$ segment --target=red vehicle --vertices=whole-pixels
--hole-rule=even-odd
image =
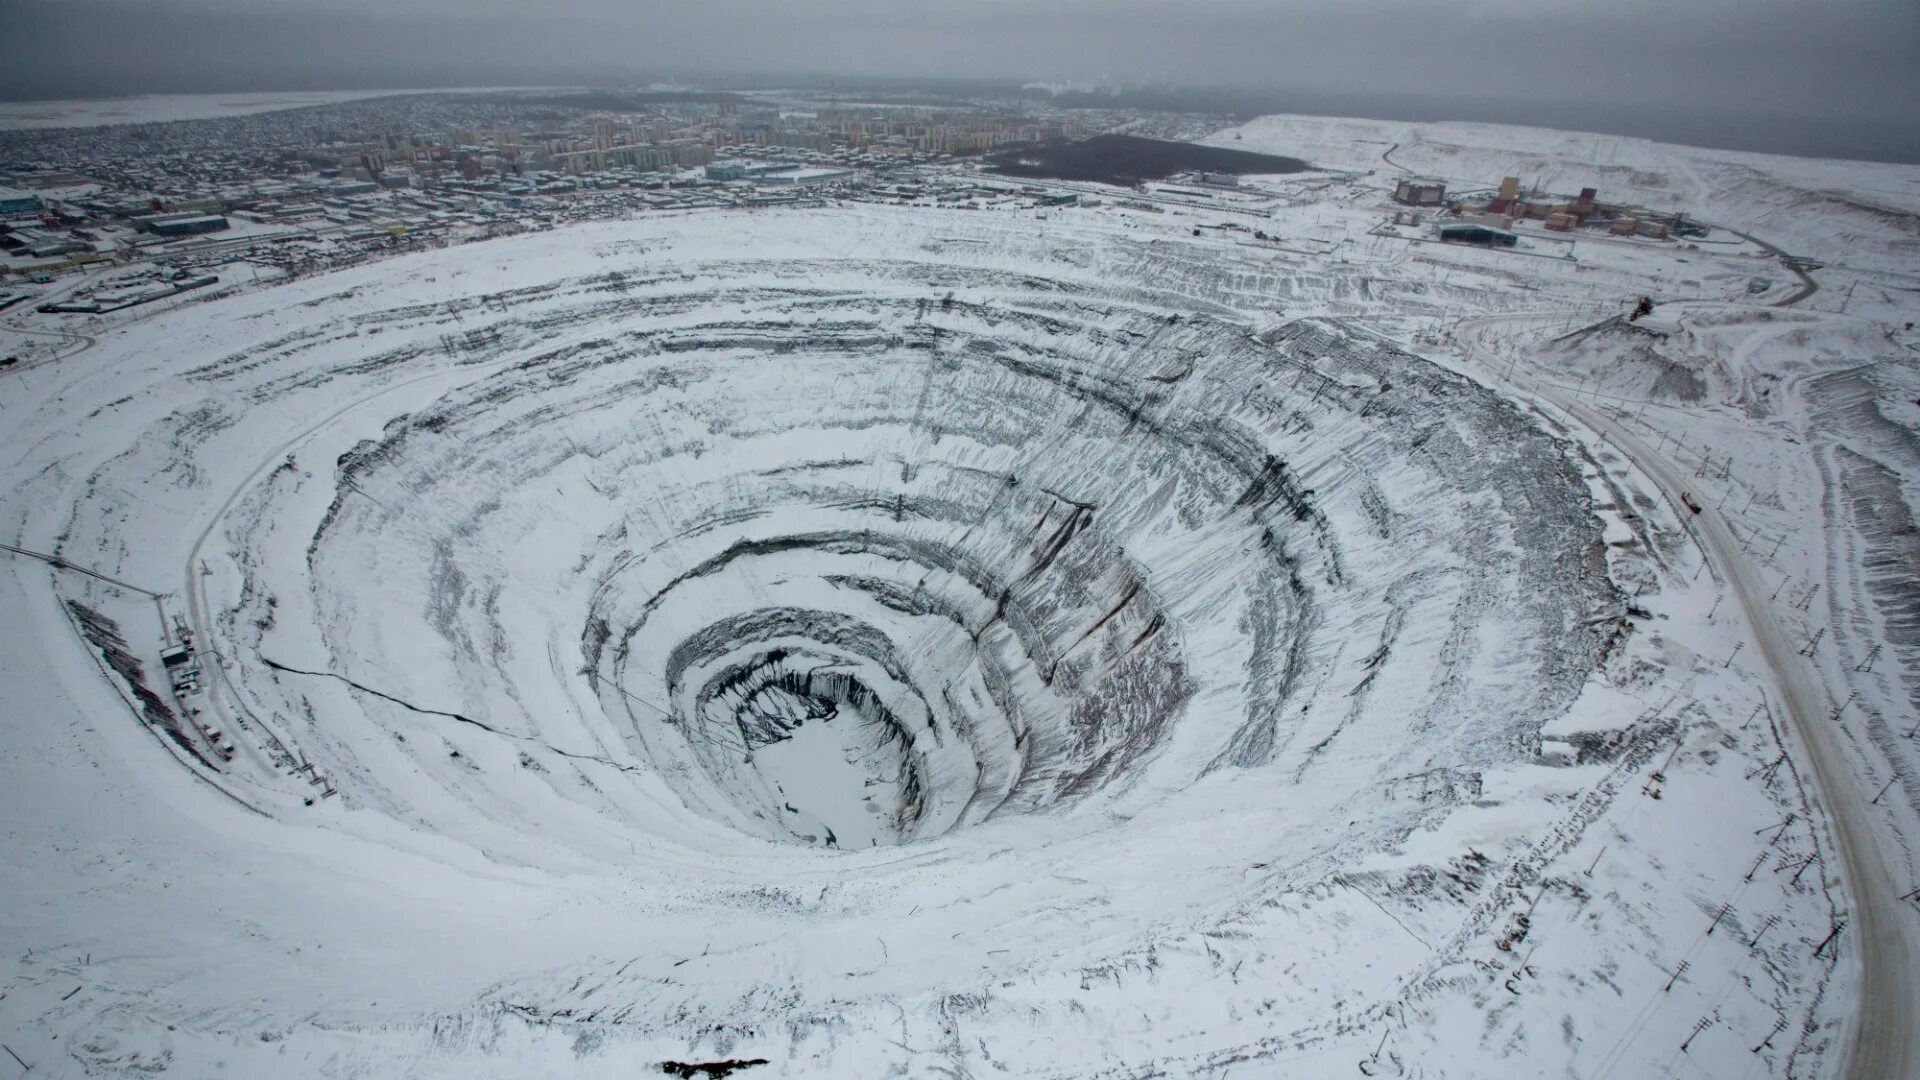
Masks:
[[[1690,493],[1683,492],[1682,500],[1692,514],[1696,515],[1700,513],[1702,508],[1695,500]]]

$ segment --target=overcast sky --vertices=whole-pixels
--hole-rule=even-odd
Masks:
[[[1362,95],[1430,94],[1448,100],[1581,104],[1758,117],[1821,117],[1914,130],[1920,114],[1920,0],[1059,0],[102,0],[0,0],[0,96],[23,98],[138,92],[429,86],[655,79],[709,74],[915,76],[1231,84]]]

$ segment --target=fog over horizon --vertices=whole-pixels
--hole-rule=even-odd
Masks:
[[[1640,0],[1480,0],[1444,5],[1388,0],[1342,4],[1312,0],[962,0],[935,6],[884,0],[746,0],[636,5],[600,0],[555,0],[536,11],[500,0],[151,0],[0,0],[0,98],[17,100],[155,93],[629,83],[679,79],[714,86],[842,79],[850,89],[882,80],[1100,83],[1188,88],[1187,107],[1233,112],[1338,112],[1392,119],[1463,119],[1562,127],[1773,152],[1920,162],[1920,5],[1894,0],[1690,0],[1661,4]]]

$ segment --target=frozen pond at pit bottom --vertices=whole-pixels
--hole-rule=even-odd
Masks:
[[[903,762],[897,740],[889,738],[886,722],[861,717],[859,713],[844,709],[836,715],[801,721],[788,737],[753,751],[751,775],[770,793],[767,802],[777,808],[779,824],[801,842],[853,850],[901,843],[898,827],[904,787],[900,780]]]

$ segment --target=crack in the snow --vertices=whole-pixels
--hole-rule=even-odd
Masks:
[[[458,713],[421,707],[394,696],[364,685],[337,673],[299,669],[275,661],[263,654],[257,654],[262,662],[273,670],[313,677],[324,677],[336,679],[356,690],[390,702],[416,713],[447,718],[471,725],[493,734],[538,746],[554,754],[567,758],[592,761],[626,772],[642,771],[639,766],[617,762],[599,755],[585,754],[560,749],[539,739],[498,729],[486,723]]]

